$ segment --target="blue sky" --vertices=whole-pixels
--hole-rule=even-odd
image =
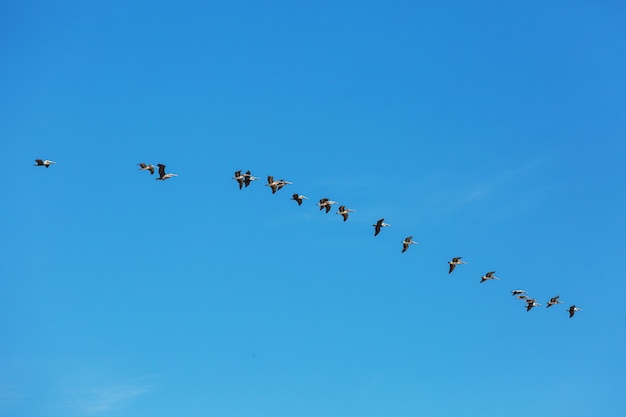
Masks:
[[[616,1],[447,2],[293,1],[245,2],[0,1],[0,128],[3,188],[0,283],[0,414],[8,416],[302,416],[484,416],[622,416],[625,409],[626,283],[619,265],[625,254],[626,58],[625,5]],[[335,211],[324,215],[314,204],[324,196],[356,210],[345,224]],[[162,163],[178,177],[162,182],[137,169],[137,162]],[[509,291],[522,287],[543,305],[527,313]],[[263,179],[240,191],[231,176],[241,168]],[[294,182],[273,195],[264,185],[267,174]],[[447,261],[456,255],[469,262],[448,275]],[[374,238],[372,224],[381,216],[391,225]],[[481,275],[493,269],[502,280],[479,284]],[[311,198],[300,207],[288,199],[294,191]],[[58,162],[48,169],[32,166],[37,157]],[[402,240],[411,234],[418,243],[402,254]],[[546,301],[558,293],[564,303],[546,310]],[[565,309],[573,303],[583,309],[570,320]]]

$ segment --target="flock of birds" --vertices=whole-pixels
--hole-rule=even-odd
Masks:
[[[159,176],[155,179],[163,181],[179,175],[165,172],[166,165],[160,163],[155,166],[151,164],[142,163],[137,164],[140,170],[149,171],[152,176],[157,166]],[[237,170],[232,178],[237,182],[240,190],[249,186],[254,181],[261,178],[253,176],[249,170],[243,174],[241,170]],[[512,296],[525,302],[527,312],[536,307],[541,306],[536,299],[527,296],[527,291],[520,289],[511,291]],[[285,186],[293,183],[283,179],[275,180],[273,176],[268,175],[265,186],[269,186],[273,195]],[[339,203],[328,198],[321,198],[317,204],[320,211],[325,210],[325,213],[329,213],[334,205]],[[448,273],[452,273],[457,266],[467,263],[460,257],[455,257],[448,261],[449,268]],[[342,216],[344,222],[348,220],[350,212],[355,212],[355,210],[348,208],[344,205],[340,205],[336,213]],[[374,228],[374,236],[376,236],[381,232],[382,228],[391,226],[382,218],[372,225]],[[412,236],[407,236],[402,242],[402,253],[406,252],[411,245],[419,243],[414,241]],[[481,277],[480,283],[492,280],[500,280],[500,278],[494,275],[496,271],[490,271]],[[49,160],[36,159],[34,165],[48,168],[57,162]],[[300,207],[307,198],[305,195],[294,193],[290,199],[295,201]],[[547,302],[546,309],[562,303],[559,299],[559,295],[556,295]],[[582,310],[575,305],[571,305],[567,310],[570,318],[578,311]]]

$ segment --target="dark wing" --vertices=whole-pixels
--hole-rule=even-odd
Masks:
[[[331,205],[327,205],[325,206],[326,210],[326,214],[327,212],[328,214],[331,209]]]
[[[274,182],[274,180],[273,176],[269,175],[268,175],[267,179],[268,181],[268,185]]]
[[[167,167],[163,164],[158,164],[159,170],[159,175],[161,178],[165,176],[165,167]]]
[[[408,243],[404,242],[403,245],[402,253],[403,253],[408,249],[409,245]]]
[[[449,264],[449,273],[450,273],[455,269],[456,265],[456,264],[452,262],[454,261],[450,261]]]
[[[43,165],[43,160],[41,159],[36,159],[35,161],[37,165]]]
[[[344,223],[346,220],[347,222],[348,216],[348,212],[343,212],[342,215]]]

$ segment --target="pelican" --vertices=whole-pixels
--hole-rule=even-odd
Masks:
[[[527,298],[526,300],[527,306],[526,305],[527,312],[531,310],[534,307],[540,306],[541,305],[537,303],[535,299],[531,298]]]
[[[150,164],[146,164],[142,162],[142,163],[137,164],[140,168],[138,169],[142,170],[146,170],[149,171],[152,176],[153,176],[155,167],[154,166]]]
[[[569,318],[572,318],[574,315],[576,311],[580,311],[583,310],[579,308],[574,305],[572,305],[567,310],[569,313]]]
[[[291,200],[293,200],[297,202],[299,206],[302,204],[303,199],[308,199],[306,196],[295,193],[292,196]]]
[[[558,295],[554,297],[553,297],[547,302],[547,306],[546,307],[548,308],[552,306],[557,304],[562,303],[562,302],[557,299],[559,299],[559,295]]]
[[[272,194],[279,190],[283,187],[288,184],[292,184],[292,182],[285,181],[284,179],[278,180],[274,180],[273,176],[269,175],[268,176],[268,183],[265,185],[270,187],[272,190]]]
[[[330,211],[333,204],[339,204],[335,201],[330,200],[327,198],[323,198],[321,199],[320,199],[318,204],[316,204],[320,207],[320,211],[321,210],[325,208],[327,213]]]
[[[247,172],[243,174],[243,179],[245,187],[248,187],[252,181],[257,180],[260,178],[252,176],[250,171],[248,170]]]
[[[240,191],[241,190],[244,184],[245,178],[245,176],[241,174],[241,170],[237,170],[239,171],[235,171],[234,176],[232,179],[234,179],[238,182],[239,186]]]
[[[454,270],[457,265],[466,264],[467,262],[461,260],[462,257],[455,257],[450,261],[448,262],[449,266],[449,273],[450,273]]]
[[[409,236],[402,241],[403,245],[402,253],[406,252],[411,244],[415,244],[419,243],[412,240],[412,236]]]
[[[35,162],[34,166],[44,166],[48,169],[51,164],[56,164],[56,162],[49,160],[36,159]]]
[[[371,226],[375,227],[375,231],[374,236],[377,236],[380,232],[382,227],[386,227],[391,225],[384,222],[384,218],[380,218],[374,225]]]
[[[160,163],[156,165],[159,167],[159,177],[155,179],[164,181],[168,179],[173,177],[178,176],[178,174],[168,173],[166,175],[165,170],[166,165]]]
[[[481,279],[480,283],[484,282],[485,281],[494,279],[498,280],[501,278],[499,278],[494,275],[495,273],[495,271],[489,271],[491,272],[487,272],[485,275],[481,277]]]
[[[523,300],[527,298],[527,296],[523,294],[519,295],[517,295],[516,298],[519,299]]]
[[[524,290],[519,289],[511,291],[512,296],[520,295],[522,294],[526,294],[526,291]]]
[[[335,214],[339,214],[343,216],[343,220],[344,222],[347,221],[349,213],[350,212],[354,212],[356,211],[345,207],[345,205],[341,205],[339,208],[338,212]]]

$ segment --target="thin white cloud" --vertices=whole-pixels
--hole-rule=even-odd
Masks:
[[[88,389],[82,389],[78,391],[74,391],[72,394],[73,399],[68,403],[70,408],[82,414],[91,415],[106,413],[107,411],[118,410],[126,406],[133,400],[143,394],[147,393],[152,389],[152,385],[142,384],[130,384],[114,384],[92,387]]]
[[[507,170],[502,171],[491,177],[488,180],[469,189],[462,194],[457,196],[457,202],[461,205],[469,204],[479,199],[483,198],[504,187],[515,179],[525,175],[531,171],[536,169],[543,161],[541,158],[536,158],[518,166]]]

